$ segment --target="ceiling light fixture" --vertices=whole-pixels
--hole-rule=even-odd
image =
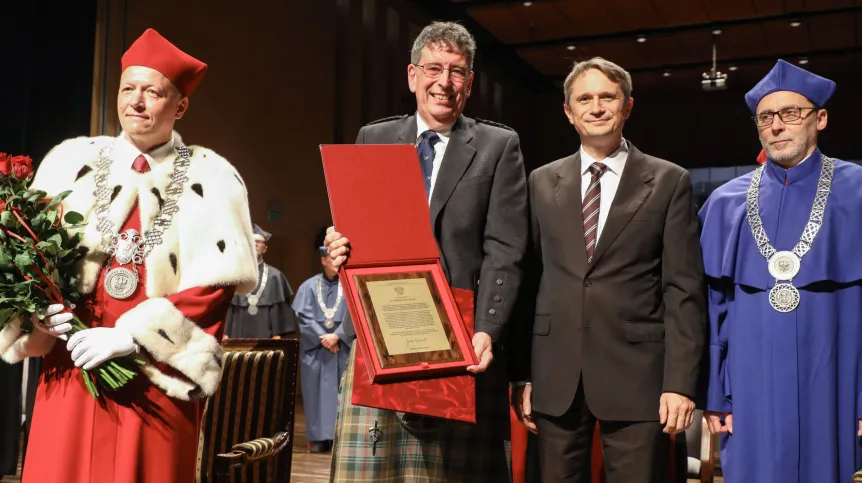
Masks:
[[[647,39],[645,35],[639,35],[637,38],[637,42],[639,43],[643,43],[647,41]]]
[[[669,71],[664,71],[662,75],[664,76],[662,77],[669,77],[671,76],[671,72]]]
[[[731,66],[729,66],[728,69],[730,71],[735,71],[739,68],[737,66],[733,65]]]
[[[525,7],[529,7],[532,6],[534,2],[530,1],[525,1],[521,4]]]
[[[800,27],[802,23],[798,20],[795,20],[790,22],[790,26],[794,28]]]
[[[723,90],[727,89],[727,81],[728,75],[717,70],[717,48],[714,40],[712,47],[712,66],[710,70],[702,74],[701,86],[703,90],[708,91]]]
[[[572,51],[576,49],[576,47],[577,46],[569,44],[571,45],[567,45],[566,48],[567,50]]]
[[[720,29],[715,29],[712,31],[713,35],[718,35],[722,34],[722,30]]]
[[[801,65],[805,65],[809,63],[809,60],[806,58],[800,58],[798,61],[799,64]]]

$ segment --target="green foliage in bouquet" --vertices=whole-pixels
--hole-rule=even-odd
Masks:
[[[48,304],[57,303],[58,297],[71,303],[80,299],[76,289],[78,281],[73,268],[83,254],[76,249],[82,233],[69,234],[71,229],[80,228],[81,215],[74,212],[66,213],[61,223],[59,204],[71,192],[64,192],[49,200],[44,192],[27,190],[25,181],[9,177],[0,186],[0,253],[0,321],[6,321],[16,317],[29,320],[29,313],[43,315]]]
[[[41,321],[49,305],[60,304],[68,306],[82,297],[77,291],[78,281],[75,265],[84,254],[77,249],[82,236],[83,215],[71,211],[64,214],[61,203],[71,192],[67,191],[50,198],[42,191],[29,190],[28,185],[33,172],[30,159],[22,156],[12,157],[0,152],[0,329],[14,319],[22,320],[22,331],[29,332],[35,330],[29,317],[36,313]],[[115,391],[136,375],[135,366],[144,364],[140,360],[132,358],[120,358],[104,363],[95,370],[98,377],[94,380],[89,371],[82,370],[85,383],[92,397],[99,397],[98,385]],[[67,335],[89,328],[75,316],[71,322],[74,328]]]

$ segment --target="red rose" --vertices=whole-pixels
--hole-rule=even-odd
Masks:
[[[33,173],[32,159],[26,156],[16,156],[11,158],[11,164],[14,175],[17,178],[23,180],[31,176]]]
[[[0,175],[4,176],[8,175],[12,172],[11,157],[4,153],[0,152]]]

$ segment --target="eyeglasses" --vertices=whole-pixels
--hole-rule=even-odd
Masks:
[[[440,64],[434,63],[427,63],[423,65],[415,64],[412,65],[420,68],[424,72],[425,76],[431,79],[437,79],[445,70],[449,71],[450,80],[457,82],[463,82],[468,76],[470,72],[467,68],[458,66],[453,66],[446,68]]]
[[[784,123],[791,123],[797,121],[802,118],[802,111],[807,110],[817,110],[820,108],[814,107],[808,107],[790,106],[777,111],[764,111],[752,117],[758,127],[768,126],[772,124],[775,115],[778,115],[779,119]]]

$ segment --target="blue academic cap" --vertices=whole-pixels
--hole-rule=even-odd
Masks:
[[[253,231],[255,235],[263,236],[265,244],[266,242],[267,244],[269,240],[272,236],[272,234],[267,232],[262,229],[256,224],[254,224],[253,227]]]
[[[327,257],[328,255],[328,250],[326,246],[320,246],[319,248],[319,252],[321,257]]]
[[[757,104],[766,96],[777,91],[791,91],[803,95],[818,107],[823,107],[832,95],[836,87],[835,82],[812,73],[795,65],[779,59],[774,67],[758,84],[745,95],[745,100],[752,114],[756,114]]]

